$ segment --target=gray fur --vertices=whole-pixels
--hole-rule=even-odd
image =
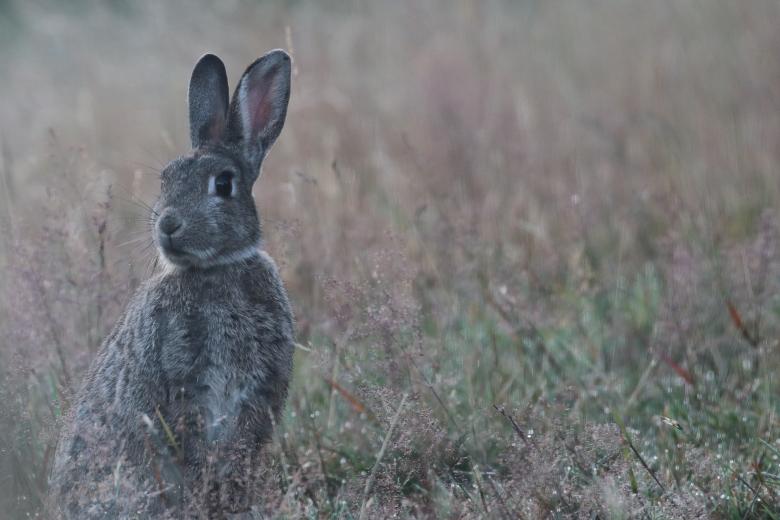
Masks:
[[[265,155],[281,132],[286,116],[290,92],[291,59],[284,51],[275,50],[258,59],[247,68],[237,86],[229,110],[229,120],[226,138],[232,142],[242,142],[245,155],[252,164],[255,172],[259,172],[259,168]],[[259,101],[259,106],[267,110],[253,112],[252,108],[259,108],[250,101]]]
[[[282,51],[273,51],[253,64],[243,76],[238,88],[258,67],[266,73],[250,81],[251,88],[262,88],[273,96],[261,121],[241,119],[242,100],[234,98],[223,135],[209,136],[192,129],[193,142],[199,144],[190,155],[174,160],[163,170],[161,193],[155,207],[153,234],[165,269],[141,286],[97,354],[59,440],[50,481],[50,513],[63,518],[129,518],[155,516],[188,517],[194,512],[213,519],[248,507],[251,474],[256,470],[257,457],[284,405],[292,369],[293,319],[287,296],[273,260],[261,248],[260,224],[251,190],[261,162],[282,127],[289,97],[289,57]],[[190,119],[196,126],[212,120],[221,107],[203,89],[203,84],[219,86],[217,57],[198,62],[190,89]],[[213,178],[225,170],[234,176],[232,196],[223,198],[213,193]]]
[[[190,133],[193,150],[202,144],[220,139],[224,132],[226,126],[229,97],[228,81],[224,64],[218,57],[212,54],[205,54],[197,63],[192,74],[188,91],[188,97],[190,124]]]

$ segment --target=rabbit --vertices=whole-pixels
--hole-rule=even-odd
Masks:
[[[291,59],[283,50],[274,50],[255,61],[244,72],[230,102],[225,66],[217,56],[207,53],[196,63],[188,88],[191,153],[170,162],[161,173],[161,192],[151,214],[152,235],[163,269],[140,286],[94,359],[58,441],[50,477],[49,512],[57,518],[128,518],[200,516],[218,518],[250,509],[251,474],[257,467],[257,457],[282,412],[291,379],[294,344],[294,322],[289,300],[273,259],[263,250],[260,223],[252,194],[263,160],[284,126],[290,93]]]

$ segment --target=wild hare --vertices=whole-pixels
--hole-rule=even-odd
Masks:
[[[192,153],[172,161],[162,172],[161,193],[152,213],[153,235],[164,269],[141,286],[97,354],[59,440],[50,481],[50,514],[57,518],[220,517],[250,509],[251,479],[260,451],[284,405],[292,369],[293,347],[293,319],[287,296],[273,260],[262,250],[260,226],[251,190],[258,177],[262,161],[283,127],[290,93],[290,57],[282,50],[273,50],[250,65],[241,78],[230,103],[225,68],[220,59],[207,53],[195,66],[189,86],[189,112]]]

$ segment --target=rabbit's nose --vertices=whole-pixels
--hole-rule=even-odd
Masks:
[[[161,232],[167,235],[173,235],[176,231],[180,229],[182,225],[182,221],[178,217],[171,213],[165,213],[160,219],[158,225]]]

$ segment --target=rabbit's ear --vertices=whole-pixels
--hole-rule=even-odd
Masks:
[[[260,58],[248,67],[241,78],[233,95],[229,115],[227,139],[233,142],[241,142],[248,161],[253,169],[253,173],[258,174],[261,162],[281,131],[285,120],[290,93],[291,71],[291,60],[287,53],[281,50],[274,50]]]
[[[224,64],[218,57],[212,54],[205,54],[197,63],[193,71],[189,85],[188,96],[191,142],[194,149],[209,141],[219,141],[223,136],[226,127],[229,98],[228,83]]]

